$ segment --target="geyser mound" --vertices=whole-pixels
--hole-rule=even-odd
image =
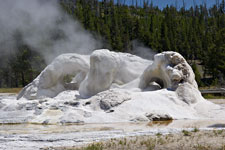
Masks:
[[[199,91],[192,68],[180,54],[175,52],[165,52],[154,55],[154,61],[143,59],[137,56],[125,53],[118,53],[103,49],[94,51],[91,55],[65,54],[61,55],[54,60],[51,64],[47,66],[35,80],[24,88],[18,95],[18,101],[12,102],[3,101],[6,105],[1,109],[1,113],[7,113],[10,118],[6,120],[0,119],[2,123],[20,122],[41,123],[78,123],[82,122],[87,123],[125,122],[132,121],[150,121],[155,120],[190,119],[217,118],[225,117],[225,113],[219,106],[205,100]]]

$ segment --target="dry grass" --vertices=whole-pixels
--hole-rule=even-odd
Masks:
[[[83,147],[70,147],[46,148],[45,150],[53,149],[56,150],[165,150],[163,149],[171,150],[175,149],[182,150],[225,150],[225,130],[215,131],[200,131],[196,128],[192,131],[187,131],[183,130],[182,132],[178,134],[174,134],[162,135],[159,133],[153,136],[146,136],[130,137],[118,139],[113,139],[106,141],[95,143],[90,144]]]
[[[0,93],[19,93],[22,88],[0,88]]]

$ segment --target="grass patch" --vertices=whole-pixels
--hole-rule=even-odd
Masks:
[[[92,144],[82,150],[103,150],[103,144],[101,143],[95,143],[97,144]]]
[[[223,130],[215,130],[213,131],[215,136],[221,135],[223,132]]]
[[[197,150],[210,150],[212,148],[210,146],[200,145],[202,144],[197,144],[197,145],[193,147]]]
[[[147,149],[148,150],[154,150],[156,146],[156,140],[155,140],[151,138],[150,138],[147,140],[141,141],[140,143],[141,145],[145,145]]]
[[[0,93],[19,93],[22,89],[23,88],[0,88]]]
[[[195,127],[192,132],[199,132],[200,130],[199,129]]]
[[[206,99],[225,99],[225,96],[221,96],[210,94],[203,94],[203,97]]]
[[[69,148],[63,148],[61,149],[72,150],[103,150],[103,144],[101,143],[94,143],[87,146],[88,147],[77,148],[73,147]],[[45,150],[49,150],[51,149],[47,149]],[[58,148],[57,150],[59,150]]]
[[[191,132],[190,132],[186,130],[182,130],[183,135],[186,136],[191,136]]]
[[[161,133],[157,133],[156,136],[159,137],[163,135]]]

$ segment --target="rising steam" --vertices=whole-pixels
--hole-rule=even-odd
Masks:
[[[149,60],[153,60],[154,56],[156,53],[157,52],[155,52],[151,49],[145,46],[143,46],[145,45],[137,40],[133,40],[132,43],[132,52],[133,54]]]
[[[18,33],[21,41],[33,49],[39,52],[45,57],[46,63],[49,63],[53,58],[62,53],[73,52],[84,54],[88,54],[95,49],[101,47],[101,43],[94,39],[93,36],[82,28],[78,21],[75,21],[68,16],[61,8],[57,0],[0,0],[0,56],[12,54],[15,50],[17,45],[18,39],[15,38]]]

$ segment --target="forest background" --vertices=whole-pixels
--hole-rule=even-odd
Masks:
[[[79,21],[80,23],[94,38],[102,43],[98,48],[107,48],[114,51],[120,52],[137,53],[136,49],[139,47],[145,48],[142,54],[138,53],[142,56],[148,56],[146,53],[152,54],[164,51],[175,51],[181,53],[189,62],[195,72],[197,81],[200,86],[223,86],[225,77],[225,4],[224,0],[218,1],[213,5],[209,7],[204,3],[186,8],[185,3],[179,8],[176,4],[160,8],[154,5],[152,1],[144,0],[140,3],[134,0],[128,4],[125,0],[104,0],[100,1],[96,0],[59,0],[60,6],[72,18]],[[13,34],[16,41],[16,47],[14,47],[14,52],[6,56],[2,53],[0,56],[0,88],[23,87],[32,81],[44,68],[47,64],[42,53],[39,53],[22,40],[20,32]],[[55,30],[52,39],[56,41],[65,38],[62,34],[60,30]],[[0,46],[1,51],[7,51],[7,48]],[[59,21],[63,22],[63,18]]]

